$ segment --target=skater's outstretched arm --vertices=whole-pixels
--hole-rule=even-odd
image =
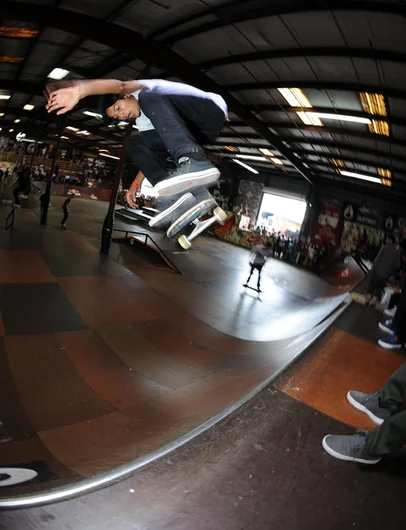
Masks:
[[[47,85],[44,93],[47,99],[46,107],[48,112],[57,111],[56,115],[64,114],[74,108],[80,100],[88,96],[96,95],[115,94],[127,95],[145,87],[136,81],[124,81],[113,79],[95,79],[93,80],[72,80],[53,83]]]

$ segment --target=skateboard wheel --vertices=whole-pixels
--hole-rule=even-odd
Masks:
[[[183,235],[178,238],[178,242],[182,248],[186,249],[185,250],[189,249],[192,245],[188,238],[184,235]]]
[[[214,209],[213,213],[217,220],[217,221],[222,222],[226,221],[227,217],[227,215],[222,208],[218,207]]]

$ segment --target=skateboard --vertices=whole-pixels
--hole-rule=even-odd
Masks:
[[[192,241],[200,234],[216,222],[224,223],[227,218],[227,215],[217,204],[212,197],[201,202],[186,212],[173,223],[166,232],[167,237],[172,238],[179,234],[184,228],[192,224],[194,225],[193,231],[188,235],[183,234],[178,237],[178,242],[181,247],[186,250],[192,246]],[[208,213],[213,208],[213,212],[212,216],[205,220],[201,220],[201,217]]]
[[[262,293],[262,290],[257,288],[252,287],[247,284],[243,284],[243,287],[246,288],[250,289],[257,292],[258,293]]]

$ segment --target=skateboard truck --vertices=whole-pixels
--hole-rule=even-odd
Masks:
[[[199,218],[194,220],[195,227],[190,235],[182,235],[178,238],[178,242],[183,249],[189,249],[192,245],[191,241],[208,228],[214,223],[217,222],[223,223],[227,219],[227,215],[220,207],[216,207],[213,212],[213,216],[206,220],[202,221],[201,222]]]
[[[194,225],[193,231],[188,236],[182,235],[178,238],[178,242],[183,249],[189,249],[192,245],[191,241],[208,228],[214,223],[217,222],[223,223],[227,218],[227,214],[219,207],[217,205],[213,198],[210,195],[210,198],[202,201],[194,207],[186,212],[170,226],[167,232],[167,237],[171,238],[175,236],[184,228],[190,225]],[[209,219],[202,221],[199,218],[204,215],[214,207],[213,214]]]

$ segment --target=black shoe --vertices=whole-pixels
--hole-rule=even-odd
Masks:
[[[200,160],[196,160],[192,158],[184,157],[178,166],[177,170],[170,174],[168,178],[158,183],[154,186],[154,191],[161,196],[168,196],[187,192],[202,187],[208,187],[214,184],[218,179],[220,175],[220,171],[208,159]]]

